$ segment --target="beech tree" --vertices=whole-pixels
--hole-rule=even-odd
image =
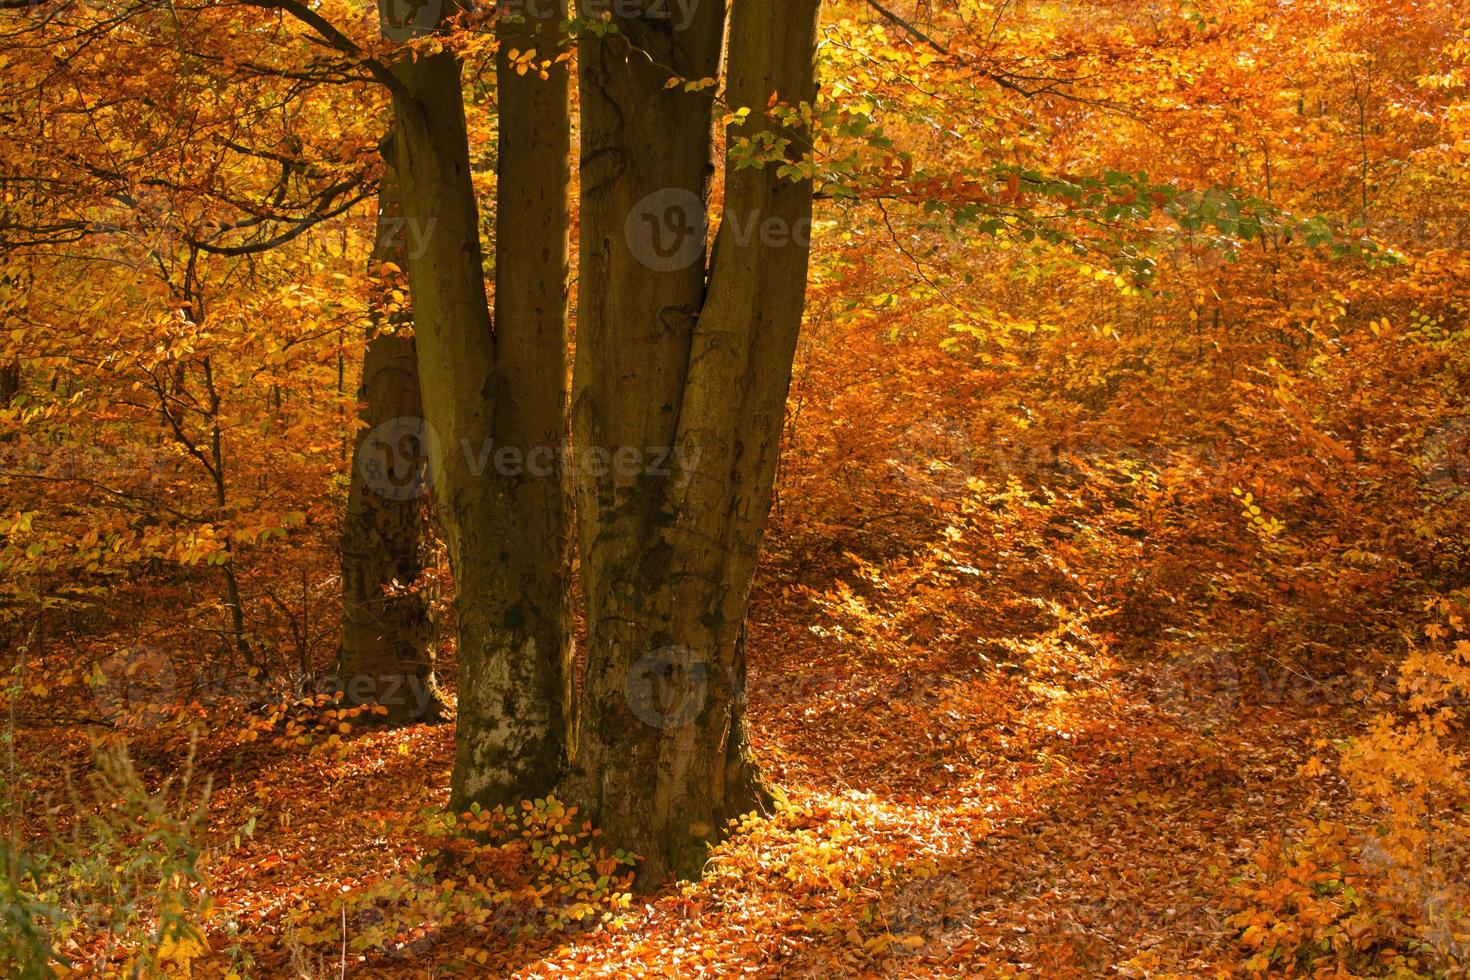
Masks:
[[[460,61],[448,50],[402,57],[393,66],[391,80],[404,208],[414,260],[408,266],[436,504],[455,577],[459,660],[458,721],[452,805],[509,802],[550,792],[565,769],[571,654],[569,603],[569,506],[565,483],[567,315],[570,114],[566,63],[552,59],[534,73],[511,61],[515,43],[551,52],[559,47],[561,22],[551,17],[505,25],[498,61],[500,136],[494,316],[488,304],[466,126]],[[392,35],[414,25],[395,20],[387,6],[383,15]],[[434,28],[466,11],[450,5]]]
[[[756,807],[764,796],[741,729],[741,636],[749,587],[765,525],[804,293],[812,187],[798,166],[809,140],[777,123],[767,107],[809,105],[815,96],[816,1],[750,0],[734,6],[729,38],[728,102],[749,109],[730,130],[724,228],[706,262],[705,226],[712,174],[715,99],[707,86],[678,83],[719,77],[726,25],[722,4],[701,4],[677,24],[662,4],[641,4],[637,16],[607,15],[582,45],[581,273],[574,444],[588,630],[587,666],[575,731],[569,739],[565,474],[556,449],[563,443],[568,114],[559,22],[552,16],[502,17],[495,317],[486,306],[458,62],[448,50],[401,60],[394,66],[394,100],[408,221],[420,259],[410,264],[435,480],[456,578],[460,620],[460,716],[453,804],[504,803],[560,787],[619,845],[644,855],[643,880],[696,871],[725,818]],[[673,265],[641,250],[637,230],[644,216],[678,225],[654,231],[697,236],[689,261]],[[695,700],[668,716],[646,702],[671,683]],[[783,228],[782,236],[740,234],[753,220]]]
[[[408,329],[412,316],[387,317],[383,312],[409,261],[397,171],[389,151],[380,181],[375,240],[367,274],[381,283],[379,301],[365,353],[360,397],[362,427],[355,442],[341,542],[344,623],[336,674],[350,703],[375,703],[387,709],[386,722],[441,721],[446,708],[434,674],[433,626],[426,598],[412,587],[422,571],[421,555],[427,460],[423,456],[422,406],[415,341]]]
[[[813,188],[782,170],[805,157],[810,137],[775,123],[767,106],[811,104],[815,96],[816,0],[741,0],[731,8],[726,102],[742,115],[727,133],[724,218],[707,262],[702,239],[713,168],[712,96],[697,85],[668,88],[670,73],[696,80],[718,76],[724,39],[724,5],[700,4],[686,31],[658,19],[616,18],[618,33],[582,43],[582,188],[578,344],[573,394],[582,579],[587,601],[587,667],[568,793],[616,844],[641,853],[640,879],[653,883],[668,872],[695,875],[725,819],[755,808],[765,797],[744,736],[741,706],[744,668],[741,638],[751,580],[766,525],[795,347],[804,306]],[[672,446],[672,475],[601,465],[596,453],[618,454]],[[649,217],[662,246],[691,227],[699,238],[687,262],[665,251],[646,252],[633,229]],[[749,156],[757,145],[775,150],[765,159]]]

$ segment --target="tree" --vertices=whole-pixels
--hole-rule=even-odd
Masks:
[[[764,795],[742,731],[742,638],[749,588],[767,519],[794,353],[804,305],[813,187],[804,164],[811,136],[796,124],[815,99],[816,0],[747,0],[732,7],[727,98],[736,115],[728,133],[724,218],[706,264],[704,233],[712,172],[712,98],[696,81],[718,75],[724,30],[722,4],[701,4],[686,31],[648,18],[616,18],[617,33],[583,43],[581,65],[583,157],[578,342],[573,401],[582,575],[587,604],[587,666],[568,793],[616,844],[644,855],[639,880],[651,884],[671,872],[696,875],[724,820],[758,806]],[[664,446],[673,465],[666,478],[654,465]],[[626,467],[620,461],[651,453],[650,465]],[[697,83],[669,87],[670,73]]]
[[[388,723],[442,720],[446,708],[434,674],[433,625],[425,597],[413,587],[422,570],[421,557],[425,486],[421,397],[415,344],[404,315],[394,325],[385,311],[395,305],[392,296],[409,261],[397,173],[388,151],[380,184],[376,235],[368,272],[383,283],[363,366],[361,430],[356,441],[341,542],[343,601],[342,643],[336,673],[349,703],[373,703],[385,708]]]
[[[477,204],[470,167],[460,62],[450,49],[399,58],[390,83],[397,126],[397,157],[414,260],[408,264],[434,490],[456,584],[459,656],[458,721],[452,805],[511,802],[550,791],[565,768],[570,658],[568,523],[564,460],[570,116],[566,62],[544,56],[558,47],[561,23],[553,16],[510,26],[498,57],[501,147],[498,193],[495,315],[492,319],[485,288]],[[534,73],[511,58],[511,38],[526,35],[542,55]],[[437,27],[465,11],[451,4]]]
[[[500,143],[493,317],[486,293],[459,59],[450,45],[424,46],[376,74],[393,95],[405,218],[415,259],[409,265],[426,423],[424,436],[457,588],[461,677],[453,806],[510,802],[561,787],[621,845],[645,855],[643,881],[696,871],[723,820],[765,800],[741,722],[742,635],[748,592],[769,509],[786,396],[804,301],[813,190],[809,157],[818,3],[757,0],[736,7],[731,26],[727,100],[733,106],[726,163],[725,217],[709,262],[705,257],[713,159],[713,94],[726,36],[723,7],[703,4],[677,25],[661,3],[593,22],[582,51],[582,306],[574,391],[576,470],[590,651],[576,725],[572,726],[565,386],[570,111],[561,22],[554,7],[501,13],[498,61]],[[450,4],[431,26],[397,20],[382,7],[388,35],[441,34],[468,10]],[[360,55],[352,42],[308,11],[291,10],[342,51]],[[671,684],[685,698],[665,712]]]
[[[731,27],[728,98],[741,112],[729,132],[725,221],[708,265],[704,256],[715,100],[701,81],[719,76],[725,24],[721,5],[700,5],[686,25],[660,18],[652,3],[640,17],[612,17],[583,44],[581,303],[575,389],[575,447],[589,649],[571,770],[563,787],[618,845],[645,855],[644,881],[696,871],[724,819],[757,806],[763,796],[742,730],[740,636],[769,503],[792,359],[803,306],[813,194],[799,121],[815,97],[816,0],[789,4],[758,0],[737,6]],[[496,311],[492,322],[485,300],[458,61],[446,50],[398,61],[394,89],[406,213],[420,259],[410,264],[434,474],[460,600],[461,701],[453,804],[507,802],[552,789],[565,766],[570,647],[566,617],[565,506],[561,446],[568,117],[558,23],[553,17],[505,18],[499,58],[501,144],[496,241]],[[678,684],[690,700],[665,713],[656,699]],[[680,237],[673,256],[658,253],[666,231]],[[642,242],[640,222],[652,218],[658,242]]]

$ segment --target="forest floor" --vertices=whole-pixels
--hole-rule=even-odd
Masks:
[[[808,595],[764,584],[756,596],[749,645],[753,653],[750,705],[757,754],[789,800],[775,815],[740,828],[714,853],[703,881],[633,898],[618,920],[591,929],[549,932],[506,928],[505,908],[486,927],[445,927],[400,909],[389,941],[343,954],[341,944],[363,921],[332,906],[337,897],[399,873],[425,850],[417,815],[446,801],[453,726],[367,731],[328,746],[286,748],[215,726],[198,748],[197,770],[213,779],[206,870],[212,901],[210,952],[192,964],[194,976],[417,976],[546,975],[943,976],[1229,975],[1242,957],[1227,919],[1231,876],[1259,842],[1331,805],[1322,782],[1296,777],[1326,737],[1353,732],[1356,713],[1299,698],[1270,698],[1233,676],[1170,678],[1170,666],[1122,662],[1062,629],[1034,636],[1026,656],[990,656],[941,644],[879,654],[835,630],[815,625]],[[63,768],[84,769],[89,762],[86,738],[52,733],[42,741],[21,736],[21,768],[39,785],[57,785]],[[139,768],[154,778],[177,768],[183,750],[177,734],[133,742]],[[296,935],[302,922],[318,926],[315,940]]]

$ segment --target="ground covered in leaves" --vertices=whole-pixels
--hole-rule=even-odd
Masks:
[[[483,847],[435,834],[432,810],[444,804],[453,749],[450,725],[310,738],[279,726],[212,736],[197,749],[196,775],[213,778],[206,858],[208,948],[188,953],[195,976],[358,975],[875,975],[1226,975],[1241,958],[1229,880],[1260,842],[1329,803],[1320,782],[1297,778],[1327,736],[1354,723],[1341,698],[1315,698],[1298,687],[1267,689],[1214,662],[1133,663],[1118,659],[1085,621],[1054,608],[973,644],[890,644],[854,633],[853,596],[784,587],[767,577],[756,606],[751,707],[760,758],[788,798],[772,816],[747,821],[712,855],[704,880],[633,898],[599,886],[533,853],[547,825],[520,836],[502,831]],[[176,768],[185,749],[179,733],[137,732],[132,753],[151,781]],[[79,737],[66,753],[26,757],[39,782],[56,781],[63,766],[87,767],[89,750]]]

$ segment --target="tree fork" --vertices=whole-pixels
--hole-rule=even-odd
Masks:
[[[790,106],[814,100],[817,0],[743,0],[732,7],[728,93],[731,105],[753,110],[730,134],[725,214],[743,227],[775,220],[789,233],[780,241],[746,235],[726,223],[706,268],[702,247],[712,148],[709,97],[666,86],[671,71],[684,78],[716,77],[723,32],[721,5],[703,5],[684,32],[650,18],[616,19],[621,34],[584,43],[582,57],[583,128],[581,305],[573,407],[575,442],[579,455],[631,446],[671,446],[680,464],[672,477],[629,476],[578,463],[579,524],[588,628],[587,673],[567,795],[601,826],[608,842],[642,855],[637,884],[651,888],[671,874],[696,876],[728,819],[771,802],[750,754],[743,718],[744,652],[741,640],[752,578],[768,515],[791,369],[804,303],[812,203],[812,183],[781,177],[776,164],[741,168],[734,155],[740,139],[780,126],[764,115],[773,93]],[[640,250],[639,221],[650,224],[662,245],[664,231],[697,234],[685,264],[669,260],[670,250]],[[793,160],[803,156],[810,137],[787,131]]]

